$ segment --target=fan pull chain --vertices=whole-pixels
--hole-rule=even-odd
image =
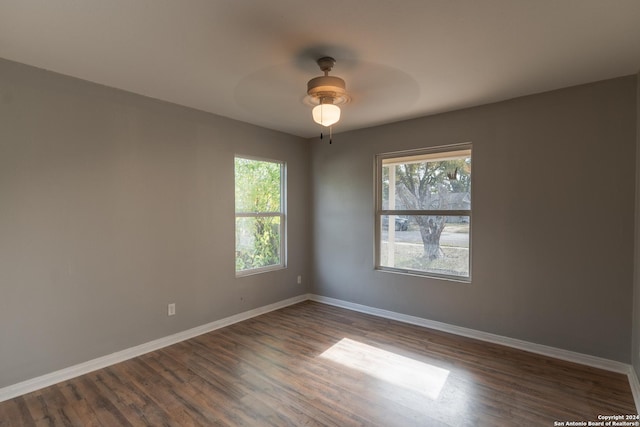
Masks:
[[[332,144],[332,126],[330,126],[329,129],[329,144]],[[322,130],[320,134],[320,139],[323,140],[324,136]]]

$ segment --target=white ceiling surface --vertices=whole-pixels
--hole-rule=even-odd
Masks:
[[[304,137],[318,136],[320,129],[311,119],[311,107],[304,103],[307,80],[322,74],[314,61],[321,56],[333,56],[337,62],[331,74],[344,78],[353,100],[343,108],[343,118],[334,128],[334,132],[356,129],[639,72],[640,68],[640,0],[262,0],[0,0],[0,57]]]

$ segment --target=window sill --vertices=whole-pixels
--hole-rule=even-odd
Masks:
[[[382,267],[378,266],[373,270],[385,273],[398,274],[417,277],[449,281],[465,284],[471,284],[471,276],[466,277],[464,276],[457,276],[440,274],[427,272],[422,272],[415,270],[402,269],[389,267]]]
[[[236,278],[254,275],[264,273],[281,270],[286,269],[286,265],[275,265],[277,266],[272,266],[253,269],[248,270],[238,271],[235,273]]]

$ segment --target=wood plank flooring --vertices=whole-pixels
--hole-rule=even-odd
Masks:
[[[626,376],[495,345],[312,302],[303,302],[195,338],[5,402],[0,403],[0,426],[266,426],[553,426],[555,421],[598,421],[598,415],[631,414],[637,413]]]

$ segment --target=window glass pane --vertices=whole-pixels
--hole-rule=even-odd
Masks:
[[[261,216],[257,217],[236,217],[236,271],[241,271],[272,266],[281,265],[281,223],[280,216]]]
[[[471,153],[469,149],[449,152],[435,153],[397,158],[383,159],[381,175],[381,201],[383,210],[471,210]]]
[[[285,264],[284,225],[284,170],[285,166],[283,162],[235,157],[234,165],[235,183],[236,241],[235,253],[236,257],[236,273],[240,275],[278,268],[283,268]]]
[[[468,277],[470,261],[469,254],[469,238],[470,216],[452,216],[382,215],[380,223],[380,266],[444,275]],[[391,229],[388,224],[396,224]]]
[[[281,175],[282,163],[263,161],[235,157],[235,208],[236,212],[281,212]]]

